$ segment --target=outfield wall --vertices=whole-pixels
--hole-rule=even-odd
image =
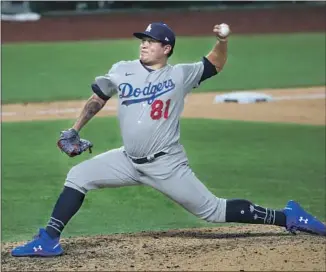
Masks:
[[[131,37],[131,32],[145,29],[149,22],[163,21],[172,27],[178,36],[194,36],[211,35],[213,24],[225,22],[230,25],[234,34],[275,33],[312,32],[325,32],[325,19],[324,15],[326,11],[325,5],[321,6],[302,6],[271,8],[251,9],[211,10],[194,11],[184,10],[171,11],[133,12],[123,12],[108,14],[96,14],[65,16],[43,16],[40,20],[32,22],[14,22],[2,21],[2,43],[27,41],[80,40],[94,40],[116,38],[124,38]]]

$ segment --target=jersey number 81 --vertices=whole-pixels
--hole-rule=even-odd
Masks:
[[[171,98],[164,103],[164,101],[160,100],[155,100],[153,103],[152,102],[150,115],[153,120],[158,120],[162,118],[162,114],[165,120],[166,119],[167,119],[169,115],[169,108],[171,100]]]

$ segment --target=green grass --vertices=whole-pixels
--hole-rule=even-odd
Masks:
[[[309,211],[325,221],[325,127],[294,125],[252,123],[229,121],[201,120],[181,119],[182,142],[187,151],[191,166],[197,175],[212,192],[221,197],[232,198],[246,198],[258,204],[275,208],[282,208],[288,199],[296,199]],[[122,145],[116,118],[97,118],[86,127],[81,136],[93,141],[95,145],[93,155],[87,153],[75,158],[69,158],[58,150],[55,144],[60,130],[71,126],[72,120],[42,122],[6,123],[2,124],[2,172],[2,241],[29,239],[36,232],[37,228],[46,224],[56,200],[60,192],[67,173],[72,166],[101,152]],[[144,187],[130,187],[92,191],[88,194],[80,211],[71,221],[64,233],[64,237],[79,235],[131,232],[143,230],[155,230],[212,225],[198,219],[153,189]]]
[[[93,41],[55,43],[13,44],[2,45],[2,103],[34,101],[44,101],[74,99],[85,99],[91,94],[90,85],[96,76],[104,74],[109,70],[112,64],[120,60],[134,59],[138,57],[138,40],[133,39],[129,40]],[[325,33],[319,33],[307,34],[261,35],[231,36],[229,44],[229,59],[224,71],[217,76],[203,83],[197,91],[232,90],[248,90],[252,89],[320,85],[325,85]],[[190,62],[197,61],[210,50],[214,42],[214,37],[180,37],[177,41],[175,52],[170,61],[173,64],[181,62]]]

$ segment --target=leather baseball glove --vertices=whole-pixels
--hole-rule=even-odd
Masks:
[[[57,145],[61,151],[65,153],[70,157],[74,157],[89,149],[89,152],[92,153],[91,147],[92,149],[93,145],[90,141],[84,139],[80,139],[78,132],[75,129],[71,128],[70,129],[63,131],[61,131],[59,140],[57,141]]]

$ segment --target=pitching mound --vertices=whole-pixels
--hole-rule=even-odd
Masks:
[[[18,243],[7,243],[2,246],[2,271],[92,271],[96,270],[103,271],[130,271],[134,270],[159,271],[248,271],[325,271],[326,257],[325,259],[326,241],[325,237],[301,234],[295,235],[289,234],[281,228],[271,226],[258,226],[251,225],[242,227],[234,226],[229,227],[225,226],[203,229],[191,229],[157,232],[145,232],[134,234],[120,234],[104,236],[84,237],[65,239],[61,242],[65,251],[64,256],[52,258],[11,258],[9,250]]]

